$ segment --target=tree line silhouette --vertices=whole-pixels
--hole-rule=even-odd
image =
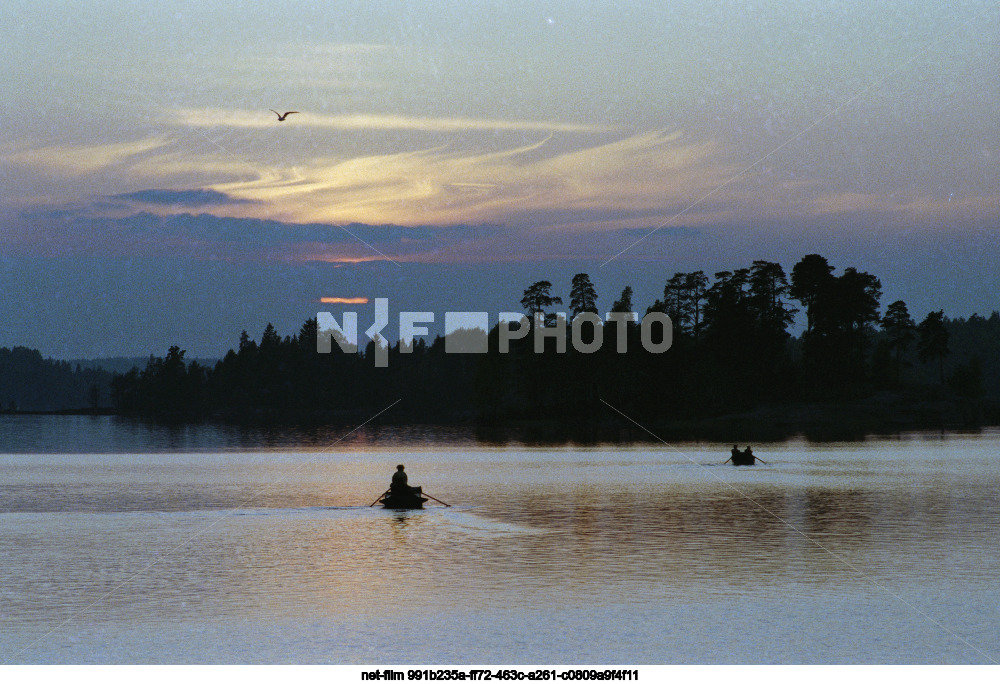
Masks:
[[[20,346],[10,348],[0,347],[0,412],[36,411],[87,410],[95,411],[108,406],[108,389],[113,377],[113,373],[97,368],[84,368],[66,361],[56,361],[44,358],[39,351]]]
[[[353,353],[333,344],[331,354],[317,354],[317,319],[307,320],[296,334],[282,338],[269,323],[258,343],[244,331],[237,346],[212,367],[185,361],[182,348],[173,345],[164,358],[151,358],[145,369],[115,376],[109,389],[116,410],[123,414],[180,419],[209,418],[256,420],[264,418],[317,419],[369,417],[400,399],[389,417],[401,421],[479,421],[490,424],[545,420],[584,425],[608,420],[615,411],[648,425],[751,411],[763,406],[854,401],[889,391],[912,403],[939,400],[986,403],[1000,401],[1000,316],[950,320],[937,310],[916,323],[901,300],[880,311],[882,288],[878,277],[849,267],[838,275],[823,256],[804,256],[787,275],[779,263],[757,260],[748,267],[707,276],[703,271],[676,273],[665,282],[663,294],[643,311],[637,309],[629,286],[604,311],[623,314],[603,323],[603,344],[587,353],[565,342],[579,332],[583,348],[594,342],[594,323],[573,327],[580,314],[600,314],[599,296],[588,274],[577,274],[570,283],[568,321],[560,321],[553,307],[563,304],[550,281],[538,281],[525,289],[520,303],[528,317],[548,328],[539,354],[533,334],[506,341],[508,353],[500,353],[501,330],[458,332],[454,336],[487,335],[488,351],[483,354],[447,354],[449,339],[402,341],[389,347],[387,368],[373,364],[374,342]],[[629,311],[666,314],[673,321],[671,349],[661,354],[645,351],[640,323],[624,319]],[[795,338],[789,332],[800,306],[805,315],[805,330]],[[618,352],[619,341],[626,341],[627,353]]]
[[[111,410],[122,415],[171,420],[363,420],[399,400],[384,418],[395,421],[430,422],[476,421],[496,425],[538,421],[587,426],[626,416],[651,427],[673,421],[712,419],[772,407],[778,411],[806,404],[824,406],[888,396],[903,407],[946,403],[957,408],[959,421],[996,422],[1000,403],[1000,314],[953,319],[933,310],[918,323],[901,300],[881,308],[882,287],[877,277],[848,267],[838,275],[825,258],[814,254],[802,258],[787,275],[780,264],[758,260],[746,268],[706,275],[703,271],[676,273],[665,281],[662,297],[642,309],[629,286],[605,306],[588,274],[576,274],[569,285],[567,307],[551,282],[541,280],[526,287],[520,303],[527,316],[547,327],[540,354],[532,333],[506,341],[508,353],[500,353],[501,329],[463,331],[389,347],[387,368],[375,367],[373,341],[353,353],[333,344],[331,354],[317,354],[318,321],[309,318],[294,335],[282,337],[269,323],[258,342],[243,331],[236,346],[214,364],[187,360],[181,346],[171,346],[164,358],[150,357],[145,367],[118,374],[43,358],[36,350],[0,348],[0,411]],[[643,327],[624,314],[664,313],[672,320],[672,346],[664,353],[648,353],[642,343]],[[455,342],[467,348],[486,344],[485,354],[447,353]],[[790,333],[797,313],[804,315],[804,329],[795,337]],[[603,344],[595,345],[594,319],[601,319]],[[564,309],[569,320],[556,317]],[[628,352],[617,351],[623,340]]]

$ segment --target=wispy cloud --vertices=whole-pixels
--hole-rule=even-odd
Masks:
[[[283,125],[346,131],[396,130],[441,133],[455,133],[471,131],[522,131],[576,133],[594,133],[607,131],[608,127],[560,121],[535,121],[458,117],[421,117],[382,113],[328,114],[317,112],[303,112],[288,119]],[[274,114],[268,111],[205,109],[181,109],[171,112],[166,118],[166,123],[177,125],[199,127],[264,128],[279,124]]]
[[[27,147],[10,151],[2,155],[5,163],[41,169],[68,176],[80,176],[114,166],[128,166],[140,156],[163,147],[166,143],[165,139],[156,137],[124,142],[120,142],[92,145],[59,145],[35,147]]]
[[[318,157],[290,170],[271,169],[254,180],[215,184],[214,189],[233,197],[259,200],[276,216],[288,221],[334,223],[352,222],[445,225],[463,223],[510,223],[512,218],[540,227],[532,212],[569,211],[579,216],[591,210],[608,219],[617,212],[633,227],[648,226],[651,220],[725,178],[731,171],[714,144],[690,142],[678,133],[652,132],[606,143],[563,151],[548,136],[530,145],[482,153],[435,148],[421,151],[345,158]],[[624,227],[620,220],[604,228]],[[245,215],[255,215],[255,208],[248,208]],[[687,222],[698,222],[694,215]]]
[[[73,185],[92,199],[60,203],[58,214],[26,214],[5,235],[27,250],[103,250],[113,254],[178,252],[205,259],[269,259],[353,264],[370,261],[419,262],[480,262],[553,258],[605,257],[651,231],[665,240],[648,246],[651,254],[712,239],[706,228],[753,226],[794,218],[808,232],[846,217],[859,226],[872,217],[882,225],[934,226],[983,223],[996,215],[999,197],[837,191],[813,179],[780,179],[763,172],[743,173],[720,143],[675,132],[651,131],[623,137],[523,131],[504,137],[509,141],[533,137],[533,142],[496,149],[473,147],[472,136],[444,136],[455,143],[379,155],[315,144],[333,137],[314,131],[308,145],[285,147],[290,136],[259,135],[256,131],[199,129],[171,138],[143,138],[127,142],[82,146],[0,147],[0,161],[26,166],[24,176],[45,177],[45,188]],[[726,188],[671,223],[678,211],[722,186]],[[264,124],[294,131],[295,122],[277,123],[266,113]],[[33,206],[54,206],[46,197]]]
[[[370,300],[366,297],[321,297],[318,301],[318,303],[329,304],[367,304]]]
[[[901,218],[912,222],[914,227],[923,226],[945,225],[956,222],[967,223],[976,221],[977,217],[987,216],[1000,205],[1000,193],[990,196],[949,194],[933,197],[926,194],[912,195],[847,192],[831,193],[827,192],[811,198],[805,203],[804,210],[818,216],[829,216],[861,214],[891,218]]]

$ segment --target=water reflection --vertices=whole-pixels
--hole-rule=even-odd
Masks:
[[[527,566],[555,576],[592,577],[606,582],[625,577],[631,582],[669,583],[679,585],[720,582],[730,586],[750,581],[779,587],[804,582],[861,584],[905,564],[930,570],[955,561],[948,558],[955,535],[973,529],[985,534],[986,526],[1000,523],[1000,516],[983,498],[985,491],[970,492],[959,516],[951,493],[933,490],[886,492],[812,487],[796,491],[761,490],[752,492],[749,497],[723,489],[643,495],[617,494],[568,495],[549,490],[544,496],[516,496],[501,506],[486,507],[482,513],[498,519],[549,531],[558,538],[525,539],[522,545],[507,546],[497,562],[513,562],[519,554]],[[978,534],[961,542],[974,548],[984,540]],[[995,557],[989,564],[995,571],[1000,565]]]
[[[370,423],[359,429],[358,425],[367,417],[349,418],[342,423],[249,425],[221,423],[184,423],[154,422],[115,416],[58,416],[25,414],[21,415],[0,415],[0,453],[126,453],[301,449],[327,449],[335,445],[339,449],[362,449],[374,446],[388,447],[476,443],[473,429],[464,426],[430,425],[382,425]]]
[[[397,548],[405,546],[409,543],[411,537],[407,533],[412,531],[419,522],[419,513],[415,514],[413,512],[404,510],[395,510],[390,512],[388,518],[392,535],[392,548]]]
[[[612,444],[663,446],[646,432],[633,426],[590,423],[571,425],[527,422],[523,425],[500,427],[485,425],[388,425],[375,422],[358,427],[365,417],[347,417],[340,423],[251,425],[219,423],[158,423],[113,416],[0,415],[0,453],[132,453],[304,449],[327,450],[352,450],[378,448],[503,447],[569,445],[584,447]],[[657,431],[658,437],[671,443],[693,442],[729,444],[732,434],[739,434],[744,442],[778,444],[795,437],[794,433],[767,425],[721,425],[717,432],[674,430],[666,427]],[[808,442],[863,442],[874,434],[867,426],[808,429],[801,438]],[[914,434],[922,434],[933,440],[960,433],[927,432],[907,434],[903,439],[912,439]],[[991,435],[990,429],[967,431],[968,435]],[[879,439],[902,438],[897,434],[889,433]],[[728,454],[728,447],[718,452]]]
[[[870,541],[874,522],[880,515],[872,493],[854,489],[842,490],[831,490],[815,488],[808,488],[805,493],[796,496],[796,508],[801,507],[802,529],[812,539],[835,538],[841,542],[849,540],[859,543]]]

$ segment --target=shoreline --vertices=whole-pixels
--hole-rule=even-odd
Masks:
[[[479,442],[502,444],[512,442],[559,444],[631,443],[681,441],[704,441],[724,443],[759,443],[783,441],[800,435],[811,441],[855,441],[866,437],[921,431],[964,432],[1000,426],[1000,403],[988,400],[925,399],[914,401],[887,392],[863,399],[833,402],[804,402],[764,405],[750,410],[703,417],[667,417],[659,419],[638,419],[633,423],[607,409],[605,414],[588,419],[512,418],[490,421],[470,412],[460,415],[381,415],[375,419],[361,410],[350,411],[265,413],[199,416],[183,415],[144,416],[118,413],[112,409],[68,409],[49,411],[0,411],[0,416],[110,416],[129,422],[168,426],[219,425],[249,429],[280,429],[338,427],[354,430],[363,425],[368,428],[422,428],[465,429]]]

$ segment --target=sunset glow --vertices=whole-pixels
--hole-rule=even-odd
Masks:
[[[321,297],[319,302],[325,304],[367,304],[370,300],[366,297]]]
[[[342,3],[270,5],[250,14],[220,2],[141,11],[115,0],[102,10],[68,6],[47,13],[29,3],[14,3],[1,77],[8,94],[6,137],[0,145],[0,248],[9,260],[0,272],[8,292],[79,291],[93,311],[34,304],[4,311],[13,342],[73,348],[100,319],[126,331],[121,311],[170,301],[210,347],[217,328],[253,326],[248,313],[226,313],[212,297],[260,303],[255,316],[294,323],[316,304],[315,290],[382,287],[390,294],[441,301],[464,297],[469,310],[515,307],[527,282],[589,272],[608,298],[628,284],[649,304],[673,271],[730,271],[760,257],[790,265],[809,252],[878,272],[918,309],[943,306],[964,314],[994,309],[1000,275],[972,267],[1000,261],[1000,242],[988,237],[1000,222],[996,46],[997,9],[981,0],[952,7],[929,2],[868,5],[687,3],[554,3],[542,12],[525,4],[429,4],[395,15]],[[932,283],[944,244],[954,248],[953,284]],[[123,287],[116,309],[96,273]],[[931,291],[948,293],[951,302],[932,301]],[[271,110],[300,112],[280,122]],[[53,344],[51,330],[73,330]],[[495,267],[490,278],[467,275]]]

